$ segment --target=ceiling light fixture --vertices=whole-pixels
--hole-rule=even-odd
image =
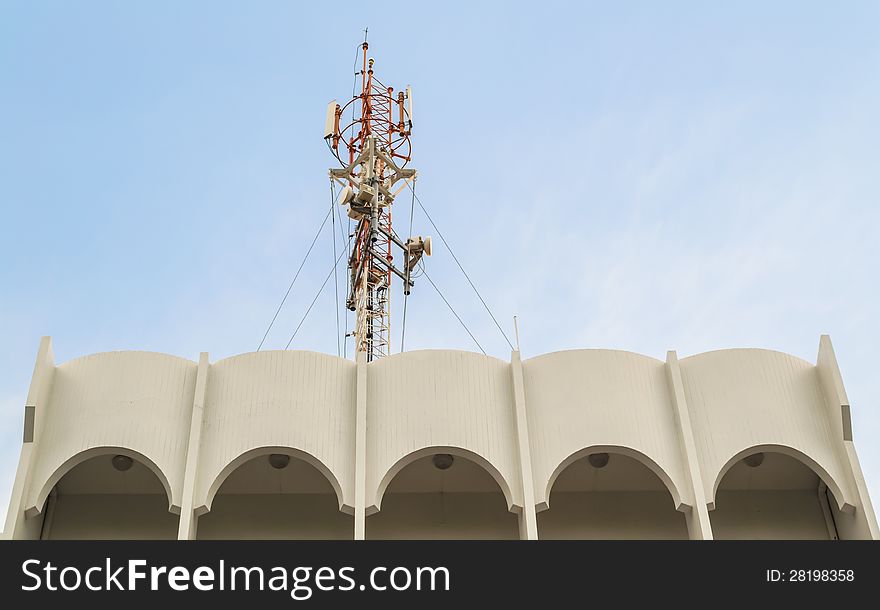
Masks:
[[[118,471],[123,472],[128,471],[132,467],[133,463],[133,458],[123,455],[115,455],[112,459],[112,464],[114,469]]]
[[[282,469],[286,468],[289,464],[290,460],[290,456],[285,454],[270,454],[268,457],[268,461],[272,468],[277,469]]]
[[[764,453],[759,452],[748,456],[743,459],[746,465],[752,468],[756,468],[762,464],[764,460]]]
[[[439,470],[445,470],[449,469],[452,465],[454,461],[454,457],[449,454],[435,454],[432,458],[433,465]]]
[[[596,453],[588,455],[588,460],[591,466],[597,469],[604,468],[608,463],[610,458],[609,453]]]

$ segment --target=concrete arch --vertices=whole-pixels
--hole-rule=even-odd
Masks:
[[[317,469],[331,485],[338,500],[339,510],[347,514],[354,514],[354,507],[345,504],[342,487],[338,479],[330,469],[319,459],[310,453],[295,447],[287,446],[260,446],[243,452],[228,463],[218,474],[214,479],[208,489],[204,504],[194,509],[197,517],[210,512],[213,500],[225,480],[238,468],[247,462],[260,456],[275,453],[284,453],[307,463]]]
[[[93,359],[97,360],[109,357],[114,357],[151,358],[155,357],[177,361],[182,364],[197,366],[198,362],[192,360],[178,355],[146,350],[112,350],[92,353],[78,356],[57,365],[59,367],[69,367],[82,362]]]
[[[646,362],[651,362],[657,364],[664,364],[664,361],[652,356],[628,350],[604,348],[571,348],[537,355],[523,360],[524,364],[528,362],[539,361],[544,358],[554,358],[562,356],[576,356],[580,354],[596,354],[600,355],[604,354],[613,355],[615,354],[635,357]]]
[[[504,497],[510,512],[519,513],[523,508],[514,504],[511,487],[499,470],[485,458],[477,453],[457,446],[432,446],[422,448],[414,451],[401,458],[390,467],[381,479],[375,493],[375,502],[366,508],[366,515],[371,515],[381,511],[381,503],[388,486],[398,473],[410,464],[421,458],[439,453],[446,453],[469,460],[484,469],[497,483]]]
[[[630,455],[654,472],[668,487],[678,507],[683,505],[690,506],[693,502],[691,489],[686,483],[685,471],[670,391],[666,363],[628,350],[570,350],[543,355],[523,361],[523,378],[532,463],[536,508],[545,510],[550,502],[547,496],[562,465],[587,448],[606,447],[617,453],[635,452]]]
[[[209,510],[213,495],[228,473],[223,470],[246,452],[272,451],[264,448],[282,448],[318,469],[329,480],[343,490],[344,501],[340,504],[347,513],[353,508],[356,386],[356,363],[335,357],[308,351],[280,351],[276,350],[239,355],[212,363],[206,384],[203,429],[199,452],[199,470],[196,477],[194,506]]]
[[[318,356],[329,361],[335,361],[346,364],[352,364],[351,360],[332,354],[301,349],[264,349],[258,352],[256,351],[242,353],[233,355],[214,361],[211,365],[230,364],[234,364],[238,361],[243,361],[251,359],[259,359],[270,358],[274,355],[285,357],[294,357],[303,355],[308,356]]]
[[[800,462],[812,470],[827,486],[832,493],[841,511],[851,514],[854,512],[855,507],[844,494],[843,488],[825,468],[815,460],[801,451],[790,446],[779,444],[762,444],[751,446],[741,450],[728,459],[715,477],[710,496],[707,500],[708,510],[714,510],[717,490],[726,473],[738,462],[749,455],[756,453],[778,453],[792,458]]]
[[[405,360],[417,358],[421,355],[430,357],[434,354],[460,354],[469,357],[474,357],[483,360],[491,361],[499,364],[506,365],[510,362],[488,354],[468,350],[445,348],[441,349],[437,348],[424,348],[422,349],[408,350],[404,352],[399,352],[382,358],[381,362],[386,363],[398,360]]]
[[[705,356],[731,354],[742,353],[746,354],[751,353],[760,353],[775,356],[780,356],[808,367],[813,367],[814,364],[798,356],[777,350],[765,348],[758,348],[736,347],[734,348],[723,348],[705,351],[680,358],[679,362],[684,362],[692,359],[696,360]]]
[[[605,453],[623,455],[639,462],[653,472],[661,481],[670,493],[676,510],[682,512],[686,512],[692,508],[683,502],[680,491],[670,476],[652,459],[643,453],[630,447],[619,445],[594,445],[579,450],[571,454],[556,466],[548,480],[545,491],[545,501],[540,503],[535,507],[538,512],[550,509],[550,493],[557,478],[566,468],[575,462],[593,453]]]
[[[26,514],[29,518],[40,514],[49,494],[56,484],[69,472],[77,466],[92,458],[104,455],[124,455],[133,459],[147,467],[158,479],[165,491],[169,506],[169,512],[180,515],[180,506],[173,501],[172,489],[166,475],[156,463],[144,454],[127,448],[114,446],[99,446],[82,451],[70,457],[53,472],[40,488],[33,505],[27,508]]]

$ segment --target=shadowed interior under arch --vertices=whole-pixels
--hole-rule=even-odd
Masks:
[[[540,539],[688,539],[686,515],[676,510],[669,490],[655,473],[634,458],[616,453],[597,452],[573,462],[558,475],[550,493],[549,509],[538,513],[538,531]]]
[[[353,517],[340,511],[336,492],[325,476],[315,467],[302,460],[284,453],[257,455],[234,470],[223,482],[214,498],[209,512],[198,518],[197,539],[351,539],[353,535]]]
[[[715,539],[833,539],[839,536],[834,522],[852,518],[839,512],[833,494],[826,489],[819,476],[809,467],[793,457],[781,453],[764,451],[751,454],[736,462],[724,475],[718,486],[715,501],[715,510],[709,512]]]
[[[126,456],[114,466],[114,454],[103,454],[88,459],[74,467],[57,482],[46,501],[42,514],[41,539],[82,539],[103,540],[126,539],[177,539],[178,515],[168,512],[169,500],[164,487],[158,478],[147,466],[135,459]]]
[[[508,511],[506,498],[495,479],[479,465],[459,455],[450,456],[438,448],[438,453],[418,458],[398,472],[385,491],[379,512],[366,518],[366,534],[368,539],[519,539],[518,516]],[[435,456],[442,456],[439,462],[435,463]]]

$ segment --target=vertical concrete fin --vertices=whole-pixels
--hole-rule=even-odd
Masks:
[[[691,510],[687,517],[688,528],[691,540],[713,540],[711,524],[708,511],[707,500],[690,417],[681,376],[680,365],[675,351],[667,351],[666,372],[678,433],[682,457],[685,464],[685,477],[689,484],[693,500]]]
[[[872,540],[880,540],[880,531],[853,440],[850,405],[830,336],[821,334],[816,367],[823,394],[831,413],[831,422],[843,443],[843,450],[857,496],[858,505],[853,516],[861,524],[862,532],[868,531]]]
[[[208,375],[210,370],[209,355],[206,351],[200,354],[195,386],[184,476],[184,485],[181,504],[178,535],[178,540],[195,540],[197,531],[197,517],[194,512],[194,500],[203,425]]]
[[[835,429],[845,441],[853,441],[849,400],[847,396],[830,336],[822,335],[820,340],[816,366],[823,393],[826,401],[832,411],[832,421]]]
[[[51,337],[43,336],[40,342],[27,397],[26,404],[34,406],[41,405],[45,405],[48,400],[54,375],[55,365]]]
[[[26,518],[23,505],[33,467],[35,449],[39,443],[42,430],[45,425],[46,416],[55,370],[51,336],[43,336],[40,341],[25,405],[25,415],[22,447],[7,511],[3,537],[12,539],[25,536],[24,522]]]
[[[365,540],[366,498],[366,437],[367,415],[367,369],[366,354],[358,351],[357,356],[356,407],[355,442],[355,503],[354,526],[354,540]]]
[[[515,420],[520,471],[520,478],[522,487],[523,507],[520,516],[520,531],[521,539],[534,540],[538,539],[535,499],[527,415],[525,400],[522,362],[520,352],[513,351],[511,357],[511,376],[512,380],[515,411]]]
[[[858,495],[859,505],[854,512],[854,516],[857,521],[862,521],[862,525],[868,532],[871,540],[880,540],[880,531],[867,486],[854,445],[853,441],[844,441],[845,449],[847,457],[852,473]]]

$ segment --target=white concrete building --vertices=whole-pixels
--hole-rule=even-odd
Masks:
[[[142,352],[99,353],[56,365],[48,336],[41,341],[26,405],[24,439],[4,532],[6,538],[350,538],[542,538],[739,538],[878,539],[880,534],[852,440],[849,405],[830,340],[822,336],[816,364],[782,353],[760,349],[721,350],[679,359],[673,351],[662,361],[630,352],[574,349],[524,360],[514,351],[509,361],[461,351],[412,351],[368,363],[303,351],[258,351],[212,362],[204,352],[197,363],[170,355]]]

